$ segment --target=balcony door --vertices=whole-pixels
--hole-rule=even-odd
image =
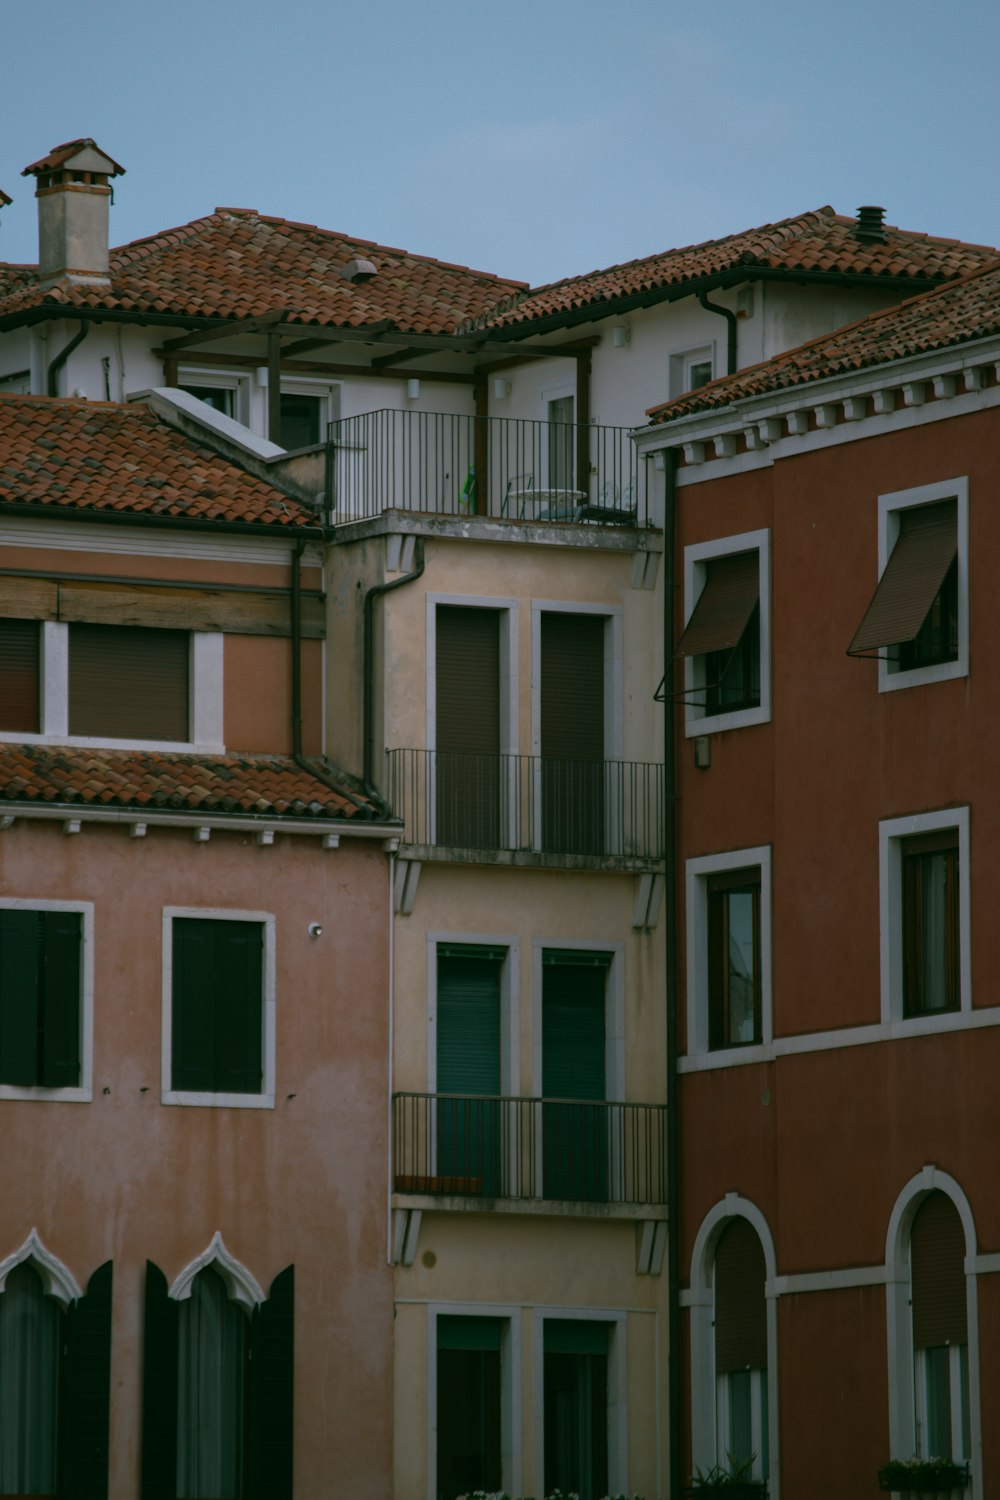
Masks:
[[[437,954],[436,1087],[437,1175],[463,1179],[453,1190],[497,1195],[502,1187],[500,1092],[501,1088],[501,972],[506,950],[477,945],[438,945]]]
[[[500,847],[500,796],[501,696],[500,692],[501,610],[476,606],[438,605],[436,615],[436,729],[435,778],[436,844],[490,850]]]
[[[544,852],[599,856],[605,849],[605,642],[607,623],[603,615],[565,611],[544,611],[541,616],[540,675],[541,827]]]
[[[579,950],[545,950],[542,962],[542,1034],[543,1194],[546,1198],[580,1201],[607,1201],[609,1172],[606,1091],[607,1062],[606,1023],[607,985],[611,954]]]

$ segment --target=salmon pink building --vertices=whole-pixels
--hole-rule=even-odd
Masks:
[[[4,1147],[0,1161],[0,1489],[9,1494],[291,1497],[327,1494],[334,1471],[358,1495],[384,1495],[390,1486],[391,1291],[385,1198],[368,1186],[385,1178],[388,1049],[386,812],[319,757],[324,624],[320,535],[306,506],[160,422],[147,407],[0,397],[0,1101]]]
[[[687,1472],[742,1463],[777,1496],[838,1500],[878,1494],[877,1471],[892,1459],[910,1467],[883,1475],[884,1488],[989,1496],[1000,1482],[996,1410],[1000,1395],[1000,1205],[996,1177],[1000,1006],[992,987],[997,962],[995,753],[1000,680],[992,653],[999,550],[995,461],[1000,423],[1000,273],[993,267],[655,409],[638,445],[664,465],[677,558],[665,695],[674,736],[667,772],[678,794],[675,863],[679,1214],[672,1226],[679,1260]]]

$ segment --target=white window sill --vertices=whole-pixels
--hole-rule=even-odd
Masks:
[[[219,1093],[164,1090],[161,1094],[161,1104],[168,1105],[220,1108],[273,1109],[275,1102],[273,1093],[250,1094],[246,1093]]]
[[[52,734],[34,734],[10,731],[0,731],[0,743],[106,750],[148,751],[154,753],[172,753],[225,755],[225,745],[213,742],[200,743],[125,739],[110,739]]]
[[[896,1020],[884,1023],[776,1038],[772,1042],[751,1046],[684,1055],[678,1058],[677,1066],[680,1073],[693,1073],[737,1066],[772,1062],[781,1057],[854,1046],[889,1042],[922,1036],[1000,1026],[1000,1005],[976,1009],[955,1011]]]
[[[83,1086],[73,1087],[49,1088],[38,1086],[23,1086],[0,1084],[0,1100],[26,1100],[89,1103],[93,1101],[92,1088]]]
[[[967,653],[961,652],[956,660],[939,664],[905,670],[890,670],[887,662],[880,660],[879,667],[879,692],[887,692],[922,686],[938,682],[954,680],[969,676]]]
[[[731,730],[771,722],[770,704],[762,704],[757,707],[712,715],[693,712],[685,724],[685,736],[689,738]]]

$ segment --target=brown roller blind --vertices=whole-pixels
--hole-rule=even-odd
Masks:
[[[472,751],[495,754],[500,748],[500,612],[494,609],[462,606],[438,606],[436,620],[436,747],[439,752]]]
[[[848,654],[857,654],[914,640],[927,617],[957,552],[957,502],[953,499],[901,511],[899,535],[868,608],[848,649]]]
[[[715,1345],[717,1373],[767,1368],[767,1326],[765,1288],[766,1271],[762,1246],[756,1233],[747,1220],[737,1217],[724,1231],[719,1241],[715,1261]]]
[[[707,564],[704,586],[677,647],[677,655],[691,657],[719,650],[732,649],[737,646],[759,601],[759,553],[755,550],[715,558]]]
[[[189,632],[182,631],[76,624],[69,627],[69,733],[106,739],[110,738],[189,741]]]
[[[39,732],[39,625],[35,620],[0,619],[0,730],[33,733]]]
[[[551,611],[541,615],[541,660],[540,667],[541,713],[540,734],[542,756],[602,760],[604,755],[604,650],[606,619],[602,615]]]
[[[928,1196],[916,1214],[911,1233],[912,1310],[914,1346],[918,1348],[934,1347],[950,1343],[967,1343],[966,1280],[964,1270],[965,1236],[957,1209],[944,1193],[936,1190]]]

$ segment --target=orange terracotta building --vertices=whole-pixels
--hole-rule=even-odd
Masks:
[[[0,1095],[3,1117],[0,1336],[5,1375],[0,1405],[0,1487],[6,1493],[291,1496],[328,1494],[332,1474],[355,1495],[384,1495],[391,1485],[391,1274],[384,1183],[387,1149],[388,990],[386,812],[320,758],[324,620],[321,536],[305,506],[159,421],[146,407],[0,397]]]
[[[677,1236],[687,1472],[746,1461],[771,1495],[832,1500],[878,1494],[877,1470],[889,1461],[952,1460],[941,1485],[980,1500],[1000,1484],[996,1407],[1000,1396],[1000,1212],[994,1144],[999,1132],[1000,1007],[990,985],[998,942],[992,853],[998,822],[993,744],[1000,708],[1000,677],[990,654],[1000,550],[995,523],[1000,271],[979,272],[653,411],[639,448],[663,456],[676,531],[675,609],[667,630],[674,661],[666,685],[678,797],[675,961],[680,1190]]]

